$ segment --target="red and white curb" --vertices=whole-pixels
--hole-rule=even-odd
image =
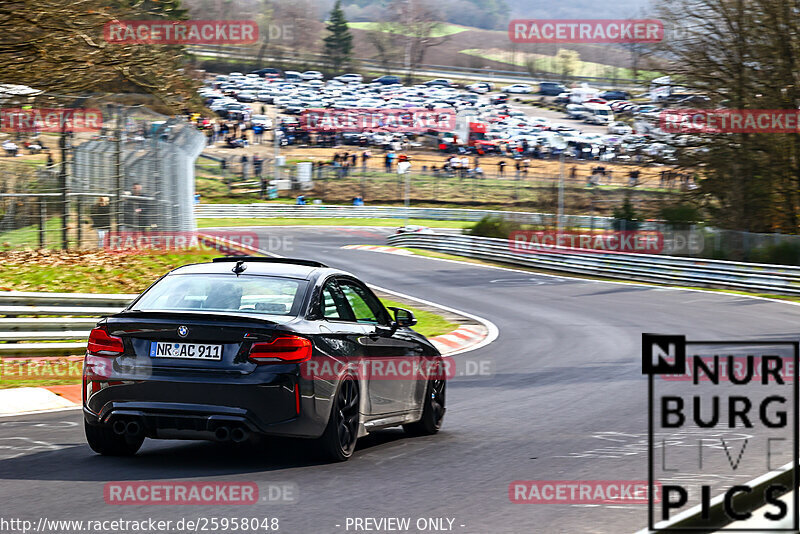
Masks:
[[[80,404],[81,385],[76,385],[45,387],[28,387],[4,389],[0,390],[0,417],[4,417],[79,408]]]
[[[346,249],[364,250],[367,251],[385,253],[401,255],[415,255],[412,251],[390,246],[374,245],[346,245],[339,248]]]
[[[431,343],[444,355],[469,350],[473,345],[477,345],[489,336],[489,330],[483,325],[464,325],[446,334],[428,338]]]

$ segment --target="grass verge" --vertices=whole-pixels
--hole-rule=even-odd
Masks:
[[[129,254],[98,251],[10,251],[0,253],[0,260],[5,268],[0,271],[0,291],[30,291],[96,293],[140,293],[161,276],[170,270],[183,265],[209,261],[221,254],[213,251],[193,251],[166,253],[153,252]]]

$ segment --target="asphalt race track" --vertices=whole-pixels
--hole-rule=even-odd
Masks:
[[[279,517],[280,531],[295,534],[342,533],[348,517],[402,517],[454,519],[452,531],[471,534],[633,532],[646,525],[646,506],[511,504],[507,489],[513,480],[646,480],[646,379],[641,373],[641,332],[684,334],[691,339],[796,339],[800,307],[739,296],[560,278],[415,257],[339,248],[347,244],[384,244],[388,229],[295,228],[256,229],[265,243],[268,236],[290,236],[294,251],[272,250],[278,254],[318,260],[350,271],[369,283],[475,314],[493,322],[501,332],[494,344],[456,357],[494,362],[494,377],[455,379],[448,384],[447,414],[442,432],[435,437],[407,438],[401,430],[389,430],[364,440],[352,460],[331,466],[307,461],[303,447],[279,442],[254,451],[209,443],[147,440],[138,456],[126,460],[96,456],[84,442],[79,410],[0,419],[0,499],[3,515],[29,519],[171,519],[207,517]],[[173,480],[255,481],[262,490],[271,483],[294,484],[300,494],[296,503],[232,507],[166,506],[113,506],[104,503],[103,490],[106,481]],[[764,472],[762,463],[742,465],[737,475],[744,482]],[[688,457],[675,477],[692,478],[694,461]]]

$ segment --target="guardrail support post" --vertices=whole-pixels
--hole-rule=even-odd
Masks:
[[[38,223],[39,239],[39,248],[43,250],[46,246],[46,202],[45,197],[38,197],[39,211]]]

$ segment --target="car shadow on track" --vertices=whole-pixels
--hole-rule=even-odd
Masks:
[[[138,454],[133,457],[108,457],[97,455],[85,444],[63,446],[59,449],[0,460],[0,479],[13,480],[64,480],[69,481],[156,480],[239,475],[251,473],[272,472],[304,467],[334,465],[318,456],[312,441],[274,438],[236,445],[202,441],[175,441],[147,440]],[[358,462],[359,456],[368,452],[405,441],[411,443],[418,438],[412,438],[397,429],[377,432],[360,439],[351,462]]]

